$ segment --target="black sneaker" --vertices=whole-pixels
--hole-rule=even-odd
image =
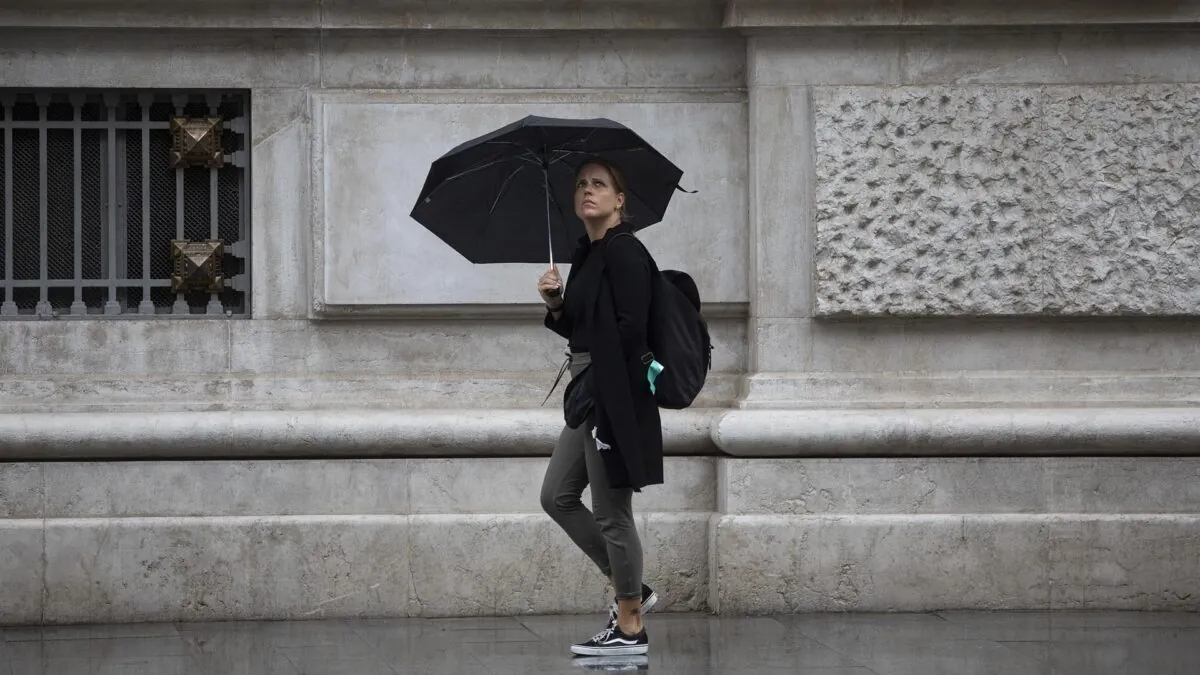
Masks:
[[[640,608],[641,613],[643,616],[651,610],[655,606],[659,599],[656,593],[647,584],[642,584],[642,602]],[[608,628],[615,627],[616,623],[618,608],[618,604],[614,601],[610,607],[609,623]]]
[[[582,656],[621,656],[642,655],[648,653],[648,637],[644,627],[641,632],[633,636],[626,635],[616,626],[606,628],[590,640],[581,644],[572,645],[571,650],[574,654]]]

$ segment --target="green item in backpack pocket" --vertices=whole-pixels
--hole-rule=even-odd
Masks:
[[[649,383],[651,394],[656,393],[655,381],[659,375],[663,372],[664,366],[655,360],[652,360],[648,367],[647,378]]]

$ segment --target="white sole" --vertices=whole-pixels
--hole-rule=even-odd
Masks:
[[[647,613],[657,604],[658,600],[658,596],[656,592],[652,592],[652,593],[646,601],[642,604],[641,609],[643,615]]]
[[[579,645],[573,645],[571,648],[572,653],[582,656],[628,656],[643,655],[648,653],[648,645],[638,645],[622,647],[600,647],[596,648],[586,647]]]
[[[648,657],[644,655],[636,655],[632,656],[612,656],[590,657],[583,656],[577,657],[572,661],[573,665],[585,669],[611,671],[623,671],[646,670],[649,665]]]

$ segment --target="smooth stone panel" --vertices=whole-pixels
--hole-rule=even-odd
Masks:
[[[1124,29],[1004,30],[944,30],[905,35],[902,39],[904,56],[901,77],[904,84],[1030,84],[1095,85],[1200,82],[1200,51],[1197,47],[1198,31],[1193,27],[1179,27]]]
[[[410,594],[409,551],[405,536],[408,517],[346,516],[341,517],[64,519],[46,521],[47,593],[45,623],[176,621],[284,618],[289,619],[393,615],[407,611]]]
[[[0,45],[0,86],[14,87],[219,88],[309,87],[319,85],[320,38],[314,34],[265,31],[242,33],[223,31],[194,31],[163,29],[128,34],[118,31],[36,29],[4,30]]]
[[[215,336],[199,344],[214,352],[221,348],[224,361],[195,366],[182,372],[230,372],[276,375],[392,375],[441,376],[451,381],[465,377],[508,377],[541,373],[547,392],[566,356],[567,341],[543,327],[544,309],[508,319],[485,321],[426,320],[416,321],[322,321],[290,320],[230,322],[230,343],[218,345]],[[746,330],[744,320],[720,319],[709,323],[713,346],[713,374],[740,374],[746,371]],[[43,348],[44,356],[23,369],[53,372],[44,360],[69,352]],[[31,329],[36,334],[65,334],[78,343],[83,329]],[[159,338],[146,331],[154,349],[168,349],[168,340],[177,338],[176,332]],[[92,355],[92,363],[110,365],[102,353]],[[217,358],[215,354],[190,355],[194,364],[204,358]],[[186,363],[184,354],[175,361]]]
[[[717,525],[715,573],[721,613],[759,613],[829,611],[923,611],[960,608],[983,609],[1037,609],[1126,608],[1191,611],[1199,589],[1196,575],[1200,518],[1194,515],[1121,515],[1065,514],[1061,515],[807,516],[764,515],[722,517]]]
[[[322,65],[324,86],[332,88],[410,89],[560,89],[567,90],[615,88],[738,88],[744,86],[746,51],[741,37],[711,33],[660,34],[640,32],[508,34],[468,32],[386,32],[379,34],[336,30],[325,37]]]
[[[783,2],[776,0],[738,0],[728,4],[725,25],[730,28],[753,29],[792,29],[804,27],[866,28],[936,26],[963,28],[969,26],[1028,26],[1033,25],[1194,23],[1200,19],[1200,4],[1193,0],[1144,0],[1138,3],[1096,2],[1089,0],[1061,0],[1051,3],[1035,0],[1007,0],[995,3],[972,0],[794,0]]]
[[[44,470],[46,466],[38,463],[0,463],[0,519],[21,519],[30,518],[34,519],[43,517],[45,499]]]
[[[0,599],[0,625],[24,625],[41,623],[43,614],[43,599],[45,560],[43,556],[43,520],[38,519],[0,519]],[[0,658],[4,652],[0,650]]]
[[[0,26],[33,27],[62,27],[135,29],[196,28],[242,29],[249,28],[315,28],[321,24],[321,0],[260,0],[253,2],[194,3],[187,0],[122,0],[118,8],[109,2],[79,3],[71,0],[44,0],[34,5],[0,7]]]
[[[144,516],[206,517],[276,515],[388,515],[409,513],[407,460],[353,460],[205,461],[64,462],[43,464],[47,475],[47,518],[124,518]]]
[[[979,516],[771,516],[724,516],[718,522],[715,541],[717,561],[716,576],[720,612],[756,614],[825,611],[921,611],[965,607],[988,609],[1047,608],[1050,596],[1047,523],[1036,517],[1020,519]]]
[[[599,5],[582,2],[576,3],[479,0],[431,3],[418,1],[368,0],[323,0],[324,25],[333,28],[392,28],[436,30],[528,30],[601,31],[670,30],[690,31],[720,29],[725,0],[615,0]]]
[[[1092,514],[1151,514],[1200,513],[1200,458],[1119,457],[1085,458],[1024,457],[1020,458],[979,457],[975,458],[719,459],[723,512],[733,515],[768,514],[810,515],[1087,513]]]
[[[612,600],[604,577],[547,515],[500,515],[372,516],[241,518],[61,519],[47,522],[46,623],[180,621],[262,619],[366,618],[396,616],[483,616],[601,611]],[[664,595],[663,609],[704,610],[708,584],[707,514],[643,514],[638,521],[646,551],[646,580]],[[21,579],[20,589],[33,589],[41,599],[40,572],[34,580]],[[40,529],[31,529],[37,538],[40,553]],[[15,620],[30,621],[24,613]]]
[[[0,414],[46,412],[191,412],[242,409],[260,410],[381,409],[442,409],[450,402],[461,409],[533,409],[543,406],[560,410],[563,392],[560,386],[547,400],[558,366],[539,372],[511,373],[459,373],[362,374],[288,376],[219,374],[133,379],[115,375],[92,377],[61,375],[0,379]],[[712,372],[693,408],[727,408],[738,398],[742,375],[735,373]]]
[[[420,0],[295,0],[225,1],[198,6],[185,0],[123,0],[118,11],[107,3],[80,3],[73,0],[50,0],[36,5],[20,4],[0,8],[0,27],[71,27],[160,30],[165,28],[218,29],[237,31],[264,29],[330,29],[351,28],[361,31],[408,29],[416,31],[495,30],[563,30],[567,31],[662,30],[713,30],[721,28],[725,0],[611,0],[602,5],[541,0],[453,0],[431,3]]]
[[[1195,0],[1150,0],[1129,4],[1118,2],[1093,2],[1089,0],[1061,0],[1052,4],[1036,0],[1011,0],[998,4],[977,2],[973,0],[902,0],[902,23],[910,25],[935,25],[958,26],[974,24],[987,25],[1132,24],[1176,23],[1191,24],[1200,20],[1200,3]]]
[[[441,515],[414,517],[408,543],[412,556],[413,616],[498,616],[545,613],[576,613],[597,611],[611,603],[611,589],[598,569],[546,515]],[[707,544],[708,514],[653,514],[638,518],[645,555],[645,581],[660,590],[668,606],[683,611],[704,608],[707,591]]]
[[[1058,458],[1045,460],[1050,485],[1048,511],[1056,513],[1167,514],[1174,513],[1193,514],[1200,513],[1200,461],[1192,459],[1142,457],[1138,458]]]
[[[541,511],[539,496],[548,461],[542,458],[517,458],[463,459],[407,459],[412,514],[484,514],[537,513]],[[669,457],[664,460],[665,484],[649,486],[633,497],[636,512],[709,512],[715,509],[715,466],[712,459]],[[590,487],[581,498],[586,506],[591,504]]]
[[[325,306],[377,306],[422,304],[523,302],[535,296],[534,283],[544,264],[473,265],[409,216],[432,161],[459,143],[531,114],[567,117],[608,117],[629,125],[686,172],[681,183],[700,192],[675,196],[666,220],[639,234],[663,268],[691,269],[706,302],[745,302],[748,298],[744,262],[747,258],[745,104],[741,95],[657,95],[653,93],[614,96],[580,95],[572,103],[552,94],[416,96],[352,94],[317,98],[316,227],[315,306],[319,315]],[[375,130],[393,130],[382,138]]]
[[[820,408],[824,409],[957,406],[962,407],[997,407],[1019,402],[1023,405],[1055,405],[1071,407],[1143,405],[1149,404],[1200,405],[1200,376],[1188,373],[1086,373],[1054,371],[1015,371],[1006,372],[890,373],[758,373],[744,380],[744,393],[737,406],[744,409]]]
[[[1040,458],[868,458],[814,459],[720,459],[724,512],[732,515],[767,514],[812,515],[1046,513],[1049,507],[1051,487],[1047,460]],[[1177,460],[1176,466],[1191,464],[1200,471],[1200,460]]]
[[[1048,372],[1065,375],[1106,377],[1143,374],[1156,377],[1172,373],[1183,375],[1200,372],[1200,322],[1193,319],[1054,319],[1050,318],[958,319],[879,319],[868,321],[829,321],[806,319],[753,319],[750,338],[757,342],[758,372],[794,373],[925,374],[951,375],[969,370],[969,375]]]
[[[255,318],[302,318],[308,314],[309,264],[308,246],[311,239],[311,149],[308,96],[303,90],[263,89],[254,93],[251,136],[252,189],[250,274],[251,292],[251,315]]]
[[[37,498],[26,510],[0,496],[0,508],[8,505],[6,517],[41,517],[41,471],[47,472],[47,518],[103,518],[204,516],[474,514],[540,513],[539,491],[548,460],[544,458],[503,457],[449,459],[201,461],[62,462],[41,465],[0,464],[0,485],[19,472],[7,467],[25,467],[36,478]],[[711,458],[667,458],[665,462],[666,484],[648,487],[634,499],[638,512],[711,512],[715,506],[715,468]],[[590,496],[585,492],[584,503],[590,503]]]
[[[750,219],[752,263],[749,270],[753,318],[811,316],[812,298],[812,260],[814,225],[812,214],[815,187],[810,88],[804,87],[778,87],[756,86],[750,89]]]
[[[901,73],[901,36],[896,33],[880,32],[828,31],[795,33],[750,35],[748,43],[747,81],[751,87],[786,86],[900,85]]]
[[[248,321],[216,319],[212,320],[106,321],[22,321],[6,322],[4,331],[0,335],[0,372],[7,376],[54,373],[87,374],[118,372],[132,376],[224,371],[229,359],[229,331],[232,324]]]
[[[1051,524],[1050,535],[1053,542],[1050,557],[1051,603],[1052,608],[1085,609],[1196,610],[1196,598],[1200,596],[1200,515],[1193,511],[1185,514],[1154,516],[1124,515],[1093,518],[1085,516],[1060,518]]]

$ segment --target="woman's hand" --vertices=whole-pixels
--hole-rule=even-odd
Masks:
[[[563,302],[562,295],[562,281],[557,267],[552,265],[539,279],[538,284],[538,291],[543,300],[553,312],[562,307]]]

